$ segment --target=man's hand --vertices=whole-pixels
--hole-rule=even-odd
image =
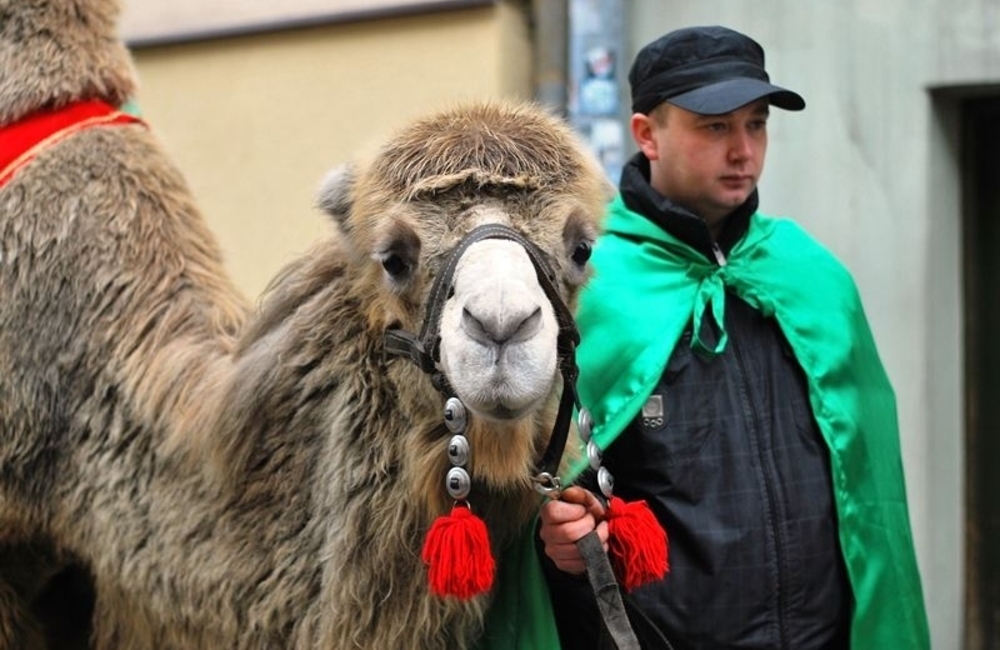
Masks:
[[[585,570],[585,564],[575,542],[593,530],[597,530],[598,537],[607,549],[608,530],[603,506],[592,492],[577,486],[573,486],[562,491],[561,500],[552,500],[543,505],[540,515],[541,522],[540,537],[544,543],[545,553],[560,570],[574,574],[582,574]]]

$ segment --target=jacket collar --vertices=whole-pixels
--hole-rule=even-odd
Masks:
[[[623,202],[629,210],[642,215],[673,236],[704,254],[709,260],[714,259],[712,249],[713,239],[706,223],[701,217],[674,203],[654,190],[649,183],[650,167],[648,159],[640,152],[634,155],[623,169],[619,187]],[[755,189],[748,200],[727,217],[717,244],[727,256],[731,249],[746,233],[751,216],[758,208],[758,193]]]

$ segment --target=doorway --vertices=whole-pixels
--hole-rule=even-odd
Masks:
[[[966,541],[966,609],[965,632],[967,650],[1000,650],[1000,159],[1000,96],[968,98],[961,103],[961,142],[965,327],[966,441],[966,486],[967,502]]]

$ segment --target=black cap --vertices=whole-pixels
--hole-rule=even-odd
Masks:
[[[771,84],[764,67],[764,51],[756,41],[736,31],[719,26],[681,28],[669,33],[647,45],[638,53],[629,73],[633,112],[646,114],[665,101],[698,114],[715,115],[727,113],[767,96],[771,104],[780,108],[796,111],[805,108],[805,100],[795,92]]]

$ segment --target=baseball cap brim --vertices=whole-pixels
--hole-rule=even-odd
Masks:
[[[801,96],[794,92],[758,79],[746,78],[730,79],[707,85],[664,99],[670,103],[701,115],[718,115],[728,113],[766,96],[772,105],[786,110],[797,111],[804,109],[805,101]]]

